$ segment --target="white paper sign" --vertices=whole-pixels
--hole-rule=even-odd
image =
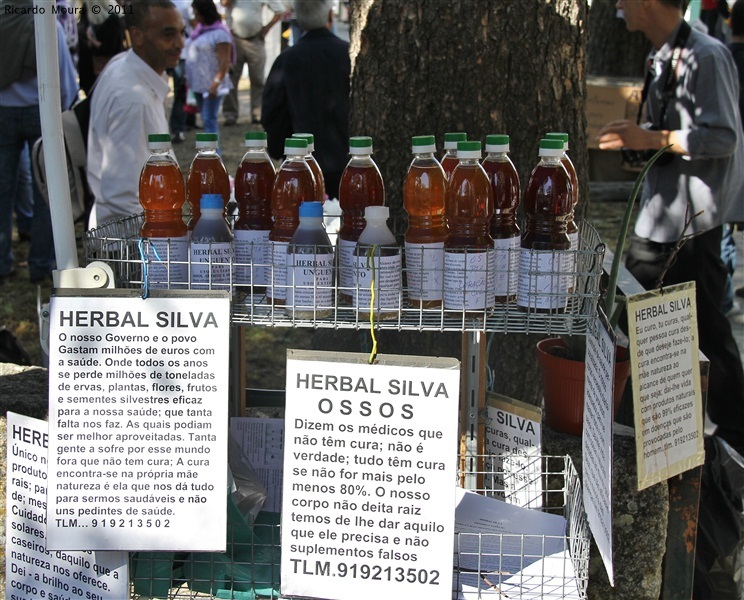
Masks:
[[[454,359],[393,356],[379,356],[373,365],[367,364],[368,355],[290,350],[288,354],[281,567],[282,594],[334,600],[396,598],[450,599],[452,590],[452,538],[454,530],[454,485],[456,481],[459,387],[459,363]]]
[[[628,323],[631,357],[631,372],[633,391],[638,473],[638,490],[643,489],[704,463],[702,400],[697,330],[697,319],[694,282],[690,282],[628,297]]]
[[[8,412],[7,417],[6,548],[5,597],[9,600],[24,600],[44,598],[58,600],[76,600],[81,597],[90,600],[120,600],[128,596],[127,554],[122,552],[71,552],[51,551],[46,548],[46,530],[48,422]]]
[[[52,296],[50,345],[49,546],[54,549],[181,550],[225,550],[228,427],[229,299],[225,293],[181,292],[178,297],[165,297],[165,291],[145,300],[121,292],[92,297]]]
[[[613,397],[615,358],[615,341],[609,330],[606,319],[602,319],[594,332],[587,335],[583,428],[582,445],[583,467],[583,498],[589,524],[607,572],[610,584],[614,586],[612,555],[612,443]]]

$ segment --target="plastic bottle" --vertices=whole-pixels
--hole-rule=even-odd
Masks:
[[[447,178],[449,178],[451,174],[459,163],[457,156],[457,144],[462,141],[466,141],[467,137],[466,133],[459,132],[455,133],[444,133],[444,150],[442,158],[440,162]]]
[[[300,139],[305,139],[308,143],[308,151],[305,158],[312,171],[315,178],[317,191],[316,195],[316,199],[323,203],[325,202],[326,196],[324,176],[318,162],[313,155],[314,149],[314,135],[310,133],[296,133],[291,136]]]
[[[354,282],[354,253],[357,241],[365,227],[365,209],[369,206],[383,206],[385,199],[385,191],[382,176],[372,157],[373,147],[372,138],[366,136],[350,137],[349,143],[351,157],[342,174],[339,187],[339,201],[342,212],[341,225],[338,236],[338,252],[339,302],[348,304],[352,301]]]
[[[299,208],[302,202],[315,201],[315,181],[311,170],[305,159],[307,152],[307,141],[302,139],[286,138],[284,152],[286,157],[277,173],[272,191],[271,203],[274,220],[274,226],[269,236],[270,245],[271,280],[267,292],[267,297],[274,305],[284,305],[286,298],[286,255],[287,247],[299,224]]]
[[[405,236],[405,252],[407,285],[409,301],[413,307],[431,308],[441,306],[443,293],[444,244],[449,233],[445,223],[445,192],[447,180],[443,170],[434,155],[435,149],[435,136],[417,136],[412,138],[412,150],[414,157],[410,165],[404,181],[403,198],[404,206],[409,218],[409,224]]]
[[[201,216],[192,232],[190,250],[191,289],[214,289],[231,291],[232,285],[232,246],[233,236],[224,218],[223,212],[224,208],[222,196],[218,194],[205,194],[201,196],[200,205]]]
[[[334,301],[333,276],[334,250],[323,224],[323,213],[322,202],[302,202],[299,208],[299,224],[287,248],[286,259],[287,296],[285,310],[289,316],[298,319],[315,319],[327,317],[333,313]]]
[[[510,302],[516,299],[518,280],[518,273],[521,233],[516,221],[516,214],[520,199],[520,184],[518,172],[508,156],[509,148],[509,135],[488,135],[486,139],[486,156],[481,163],[490,181],[494,205],[494,212],[490,224],[490,232],[494,242],[494,260],[495,264],[494,279],[495,302],[499,303]]]
[[[389,216],[389,208],[382,206],[370,206],[365,209],[366,226],[359,237],[353,256],[355,261],[354,268],[355,279],[354,286],[353,305],[361,319],[367,319],[370,315],[372,284],[374,279],[374,308],[375,318],[383,320],[397,318],[400,312],[402,285],[402,269],[401,250],[393,234],[388,227],[386,222]]]
[[[541,139],[540,144],[540,161],[532,172],[524,197],[524,208],[527,219],[521,242],[517,305],[520,309],[537,312],[564,312],[567,304],[565,266],[565,252],[570,249],[570,242],[565,228],[572,207],[572,189],[569,175],[561,160],[563,153],[563,144],[561,140]]]
[[[236,172],[235,179],[235,198],[237,203],[238,215],[233,226],[235,260],[234,281],[240,291],[260,293],[264,293],[270,277],[270,248],[269,235],[273,227],[271,212],[271,197],[276,171],[267,151],[267,134],[263,132],[246,132],[245,137],[245,145],[247,149]]]
[[[446,210],[449,235],[445,244],[444,267],[444,309],[462,310],[472,316],[483,316],[485,310],[494,305],[493,281],[493,241],[489,232],[490,221],[493,214],[493,202],[490,183],[487,175],[480,163],[481,153],[481,142],[477,141],[458,142],[458,164],[449,179],[446,196]]]
[[[150,241],[146,248],[146,258],[148,266],[147,283],[152,288],[187,287],[188,275],[188,232],[182,217],[182,208],[185,201],[185,192],[183,176],[178,163],[171,153],[171,136],[167,134],[149,134],[148,139],[150,154],[141,171],[139,182],[139,199],[144,211],[144,222],[140,231],[141,237]]]
[[[187,194],[186,198],[190,208],[191,216],[188,225],[189,231],[193,231],[195,225],[198,221],[200,212],[200,200],[203,194],[219,194],[223,199],[223,214],[226,214],[226,208],[230,198],[230,181],[225,165],[217,151],[218,145],[218,135],[214,133],[196,133],[196,145],[197,153],[190,166],[187,177]]]

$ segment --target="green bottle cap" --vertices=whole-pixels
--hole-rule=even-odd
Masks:
[[[457,159],[466,158],[481,158],[481,150],[482,146],[480,141],[461,141],[457,143]]]
[[[436,151],[435,136],[431,135],[424,135],[422,136],[416,136],[412,137],[412,153],[432,153]]]
[[[305,139],[308,144],[308,152],[314,152],[314,135],[310,133],[295,133],[291,136],[294,138],[301,139]]]
[[[204,148],[216,148],[218,145],[218,135],[215,133],[197,133],[195,137],[196,139],[196,143],[195,145],[197,149]]]
[[[371,154],[373,150],[373,145],[372,138],[368,136],[353,136],[355,137],[350,137],[349,142],[350,154]]]
[[[148,143],[159,143],[166,142],[171,143],[171,138],[170,134],[166,133],[162,133],[160,134],[148,134]]]
[[[562,156],[564,152],[564,144],[562,140],[558,139],[554,139],[542,138],[539,143],[539,156],[556,157]]]
[[[509,136],[504,134],[493,134],[491,135],[487,135],[486,140],[486,152],[509,152]]]
[[[308,145],[306,140],[297,138],[286,138],[284,146],[284,155],[294,154],[292,155],[301,154],[306,154]]]
[[[267,144],[267,133],[262,131],[257,132],[246,132],[244,145],[247,147],[265,147]]]
[[[458,143],[467,140],[467,134],[460,132],[454,132],[449,133],[444,133],[444,149],[456,149]]]

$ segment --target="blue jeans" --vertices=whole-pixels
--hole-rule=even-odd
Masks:
[[[734,297],[733,276],[735,271],[737,250],[733,235],[734,226],[731,224],[723,224],[723,233],[721,243],[721,258],[726,269],[727,274],[726,285],[724,290],[723,307],[724,314],[728,313],[734,306]]]
[[[29,235],[32,227],[33,207],[32,175],[29,151],[27,146],[25,146],[21,155],[20,159],[14,207],[17,232]]]
[[[13,214],[20,158],[24,147],[30,150],[34,143],[41,135],[40,115],[38,106],[24,107],[0,107],[0,276],[9,274],[14,268],[14,259],[12,251],[12,238]],[[43,199],[37,185],[32,183],[34,209],[28,260],[30,278],[35,279],[50,275],[54,265],[54,249],[52,223],[48,204]]]
[[[184,59],[180,59],[178,65],[173,69],[168,71],[172,74],[173,81],[174,95],[172,109],[169,121],[170,130],[172,134],[181,133],[185,133],[186,119],[185,106],[187,94],[186,82],[184,71]]]
[[[222,100],[222,96],[210,96],[204,97],[201,93],[195,94],[202,118],[205,133],[219,133],[218,128],[218,115]]]

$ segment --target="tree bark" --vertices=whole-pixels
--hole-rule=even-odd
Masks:
[[[593,0],[588,17],[588,44],[587,48],[588,70],[589,75],[634,78],[643,78],[645,73],[644,69],[645,59],[651,48],[651,44],[641,32],[628,32],[625,21],[616,15],[615,0]]]

